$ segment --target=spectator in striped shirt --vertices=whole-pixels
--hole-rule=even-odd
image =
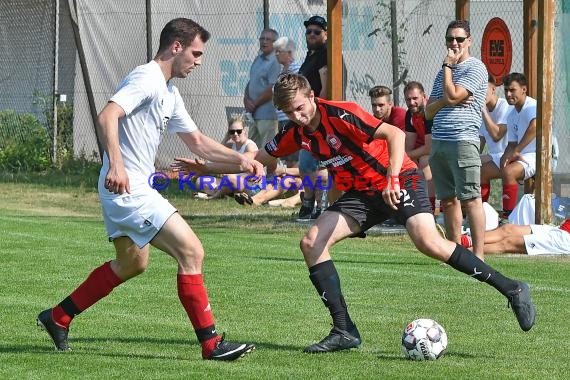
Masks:
[[[478,59],[470,55],[469,48],[472,43],[469,22],[464,20],[455,20],[448,25],[445,38],[447,50],[442,66],[435,79],[426,109],[426,119],[433,119],[432,136],[432,147],[429,162],[433,175],[437,198],[441,200],[443,208],[446,232],[448,239],[460,243],[464,212],[467,216],[474,243],[473,251],[478,258],[484,259],[483,249],[485,228],[485,217],[481,197],[480,174],[481,162],[479,152],[479,129],[482,122],[482,108],[485,104],[488,74],[484,64]]]

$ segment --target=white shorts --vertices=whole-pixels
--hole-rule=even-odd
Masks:
[[[160,230],[169,217],[177,211],[161,194],[154,190],[149,188],[149,190],[142,193],[130,194],[124,194],[120,196],[112,197],[100,197],[103,213],[104,222],[110,241],[119,237],[128,236],[140,249],[148,244]]]
[[[495,164],[498,169],[501,167],[500,162],[504,152],[500,153],[491,153],[487,154],[491,157],[492,162]]]
[[[526,153],[522,155],[525,161],[516,161],[519,163],[523,166],[524,170],[524,180],[526,180],[534,176],[536,172],[536,154],[537,153],[534,152],[530,153]]]
[[[542,255],[565,254],[570,254],[570,233],[553,226],[530,224],[532,234],[523,236],[528,255]]]

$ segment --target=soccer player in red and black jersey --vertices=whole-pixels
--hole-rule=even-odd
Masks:
[[[465,248],[440,236],[437,231],[423,180],[417,180],[421,175],[413,162],[404,152],[404,132],[376,118],[355,103],[323,100],[315,96],[306,78],[298,74],[285,74],[280,76],[274,87],[273,103],[292,121],[271,141],[256,153],[256,160],[265,164],[300,149],[308,150],[321,161],[336,178],[336,184],[346,192],[321,214],[301,241],[300,246],[309,270],[309,277],[333,319],[333,327],[329,334],[319,342],[306,347],[304,351],[310,353],[329,352],[359,347],[362,341],[357,328],[351,319],[341,289],[339,276],[330,255],[330,247],[347,237],[364,237],[365,230],[393,216],[406,227],[413,242],[420,251],[431,257],[447,263],[454,268],[492,286],[508,298],[522,329],[528,331],[534,325],[535,311],[527,284],[507,278],[476,257]],[[189,171],[195,167],[194,160],[178,159],[178,170]]]

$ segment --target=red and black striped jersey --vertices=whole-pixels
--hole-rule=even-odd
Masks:
[[[333,101],[315,98],[316,103],[321,115],[321,120],[317,129],[312,132],[307,132],[304,127],[290,122],[276,135],[274,139],[266,144],[265,149],[269,154],[275,157],[284,157],[301,149],[309,151],[319,160],[321,165],[327,168],[338,186],[339,178],[345,184],[349,184],[356,189],[366,189],[372,187],[383,190],[387,185],[386,176],[389,163],[389,154],[386,140],[373,138],[375,132],[382,122],[353,102]],[[401,173],[417,167],[414,162],[406,154],[402,163]]]
[[[427,134],[431,134],[432,120],[426,120],[423,113],[419,114],[412,114],[410,110],[407,110],[405,118],[406,132],[411,132],[416,133],[416,139],[414,149],[425,145],[425,137]]]

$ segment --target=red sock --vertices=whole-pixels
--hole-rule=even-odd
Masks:
[[[482,201],[487,203],[490,195],[490,184],[488,183],[482,183],[481,186],[481,191]]]
[[[214,350],[216,342],[220,339],[215,330],[215,323],[213,315],[208,299],[206,289],[203,282],[203,274],[191,275],[178,274],[177,278],[178,294],[180,301],[185,309],[200,342],[202,346],[202,354],[205,358]]]
[[[52,310],[52,316],[55,323],[63,327],[68,328],[71,321],[74,317],[94,304],[101,299],[108,295],[112,290],[123,282],[113,271],[109,261],[102,265],[91,272],[87,279],[63,301]]]
[[[61,327],[68,329],[73,317],[67,314],[60,305],[58,305],[52,309],[52,318],[55,324],[59,325]]]
[[[471,237],[465,234],[463,235],[461,235],[461,245],[466,248],[468,248],[472,247],[472,241]]]
[[[515,208],[517,200],[518,190],[518,184],[512,184],[510,185],[503,185],[503,210],[509,212],[513,210]]]

